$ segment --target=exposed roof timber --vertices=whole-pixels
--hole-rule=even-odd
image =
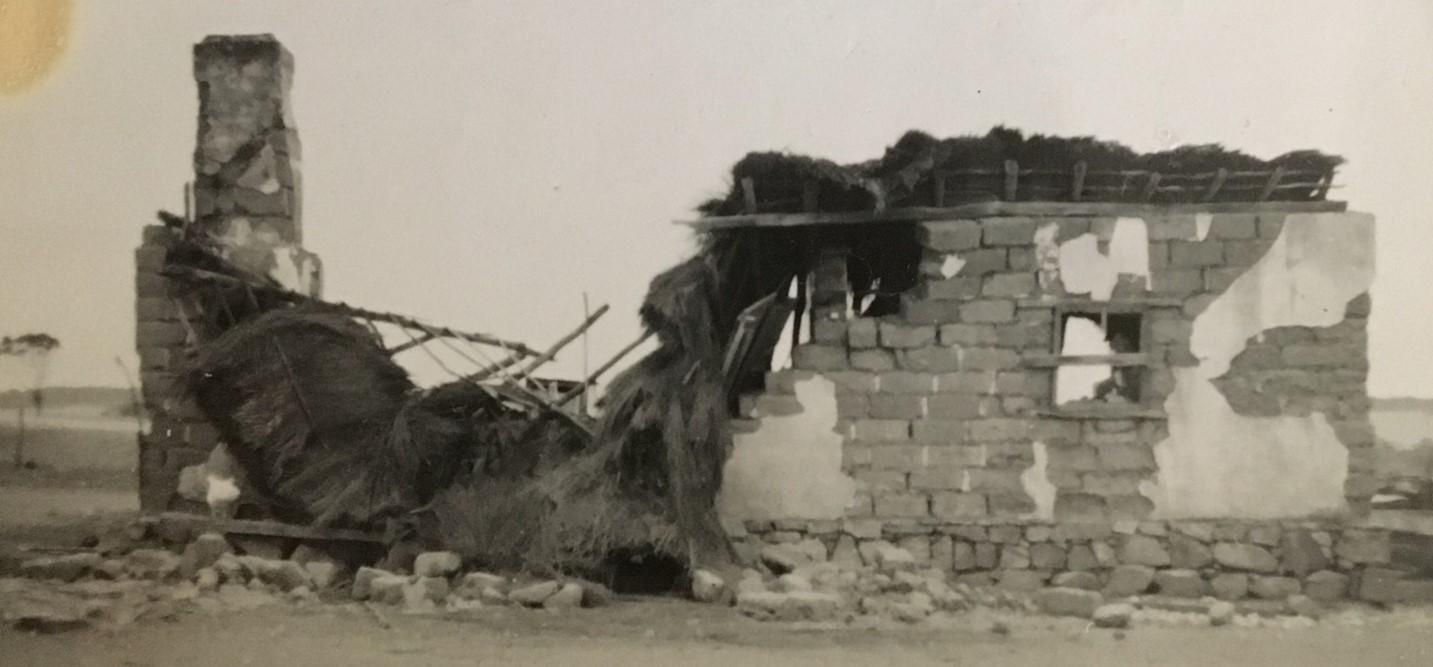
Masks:
[[[1273,202],[1233,202],[1165,205],[1147,204],[1087,202],[995,202],[977,203],[945,208],[921,207],[870,211],[749,214],[674,221],[699,231],[755,227],[799,227],[804,226],[858,224],[1004,216],[1036,216],[1055,217],[1167,215],[1171,214],[1284,212],[1293,213],[1342,212],[1348,209],[1345,201]]]

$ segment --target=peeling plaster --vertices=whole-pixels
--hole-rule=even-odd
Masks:
[[[1212,381],[1224,374],[1247,340],[1270,328],[1290,326],[1327,327],[1342,320],[1348,302],[1368,290],[1374,277],[1374,232],[1372,216],[1356,213],[1323,213],[1288,215],[1280,236],[1257,264],[1236,279],[1194,322],[1190,349],[1200,361],[1198,367],[1174,369],[1175,387],[1164,404],[1169,416],[1169,438],[1153,447],[1159,471],[1154,480],[1141,483],[1141,492],[1154,501],[1156,518],[1293,518],[1344,511],[1344,483],[1348,473],[1348,453],[1321,412],[1307,416],[1247,417],[1238,415]]]
[[[1142,218],[1121,217],[1114,221],[1106,253],[1100,251],[1100,237],[1092,233],[1084,234],[1060,245],[1058,253],[1058,272],[1066,292],[1072,294],[1089,294],[1093,300],[1108,300],[1122,274],[1142,278],[1144,286],[1148,289],[1150,273],[1149,260],[1148,226]]]
[[[1033,499],[1036,509],[1024,518],[1046,521],[1052,521],[1054,516],[1054,506],[1058,489],[1049,480],[1047,475],[1048,453],[1045,443],[1033,442],[1034,464],[1021,475],[1020,480],[1026,494]]]
[[[717,499],[718,513],[724,525],[733,528],[745,521],[796,517],[813,520],[842,518],[855,499],[858,483],[843,471],[843,436],[835,431],[838,419],[835,383],[820,375],[795,383],[795,394],[802,407],[799,413],[763,418],[756,432],[735,434],[733,448],[723,470],[723,484]]]
[[[1212,214],[1206,213],[1199,213],[1195,215],[1195,221],[1197,233],[1197,239],[1200,241],[1205,241],[1212,225]]]

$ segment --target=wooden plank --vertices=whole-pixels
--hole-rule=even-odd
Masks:
[[[1088,168],[1088,163],[1083,160],[1076,162],[1073,168],[1071,194],[1072,201],[1077,202],[1082,201]]]
[[[1216,173],[1208,189],[1203,196],[1203,202],[1211,202],[1217,195],[1225,183],[1229,175],[1229,171],[1221,167]]]
[[[586,392],[588,388],[595,384],[600,377],[614,366],[623,358],[647,340],[655,335],[656,331],[648,331],[640,337],[622,349],[585,379],[581,385],[571,390],[556,401],[555,405],[559,408],[565,405],[578,396]]]
[[[1152,200],[1153,196],[1158,189],[1161,178],[1161,174],[1157,172],[1153,172],[1148,177],[1140,195],[1140,200],[1144,202],[1148,202]]]
[[[1151,308],[1179,308],[1183,306],[1183,300],[1176,298],[1164,297],[1128,298],[1112,301],[1098,301],[1084,297],[1048,297],[1044,298],[1022,299],[1017,301],[1017,308],[1055,308],[1077,310],[1083,309],[1092,311],[1103,310],[1110,312],[1129,312]]]
[[[1056,354],[1025,354],[1023,364],[1028,367],[1041,368],[1048,368],[1062,366],[1077,366],[1100,365],[1119,367],[1142,366],[1152,365],[1153,356],[1147,353],[1127,353],[1123,354],[1064,356]]]
[[[798,227],[805,226],[883,223],[903,223],[933,220],[1004,216],[1084,217],[1089,216],[1143,216],[1200,213],[1314,213],[1347,211],[1347,203],[1338,201],[1313,201],[1307,202],[1276,201],[1272,202],[1226,202],[1190,204],[1146,204],[1115,202],[982,202],[949,207],[914,207],[869,211],[798,213],[775,213],[710,217],[696,220],[679,220],[673,222],[700,231],[710,231],[756,227]]]
[[[1314,197],[1317,201],[1325,199],[1331,187],[1333,187],[1332,183],[1335,173],[1331,168],[1320,181],[1319,189],[1315,192]]]
[[[1055,419],[1072,419],[1076,420],[1099,419],[1123,420],[1132,419],[1168,419],[1168,414],[1162,410],[1131,404],[1104,404],[1096,405],[1060,406],[1038,410],[1037,414],[1041,417]]]
[[[751,177],[743,177],[740,182],[743,194],[744,210],[750,214],[756,214],[758,209],[754,181]]]
[[[223,519],[179,512],[164,512],[159,515],[160,522],[173,522],[189,526],[193,529],[214,531],[229,534],[269,536],[316,540],[349,541],[383,543],[382,532],[319,526],[307,526],[270,521]]]
[[[1257,200],[1261,202],[1267,201],[1279,184],[1279,181],[1283,178],[1284,172],[1283,167],[1277,167],[1270,175]]]
[[[1004,165],[1004,200],[1012,202],[1017,201],[1017,195],[1019,176],[1019,166],[1017,161],[1013,160],[1005,160]]]

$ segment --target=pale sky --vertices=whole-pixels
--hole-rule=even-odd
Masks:
[[[63,341],[50,373],[50,385],[123,385],[113,358],[133,350],[133,250],[158,208],[181,211],[195,134],[196,94],[189,49],[206,34],[272,32],[295,56],[294,112],[303,144],[305,243],[325,260],[326,296],[547,346],[582,319],[582,291],[614,310],[592,330],[593,366],[639,335],[636,310],[651,277],[691,252],[691,236],[670,222],[724,187],[729,166],[749,150],[787,149],[849,161],[876,157],[908,128],[944,135],[982,133],[1000,122],[1034,133],[1093,134],[1147,151],[1182,143],[1220,142],[1266,158],[1294,149],[1317,148],[1347,157],[1336,196],[1379,218],[1379,275],[1374,292],[1371,393],[1433,397],[1433,306],[1422,292],[1430,276],[1421,257],[1433,243],[1433,2],[1405,1],[1217,0],[1009,2],[681,2],[160,0],[78,1],[70,50],[45,82],[0,102],[0,333],[49,332]],[[575,345],[552,374],[576,376],[582,359]],[[0,388],[28,383],[27,372],[0,365]]]

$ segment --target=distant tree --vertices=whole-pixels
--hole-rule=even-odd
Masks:
[[[43,389],[47,373],[50,352],[60,347],[60,341],[46,333],[30,333],[14,337],[8,336],[0,337],[0,356],[18,357],[28,360],[32,369],[31,388],[31,399],[38,414],[43,408]],[[14,451],[14,462],[17,468],[26,465],[24,454],[25,434],[24,404],[20,403],[18,433]]]

